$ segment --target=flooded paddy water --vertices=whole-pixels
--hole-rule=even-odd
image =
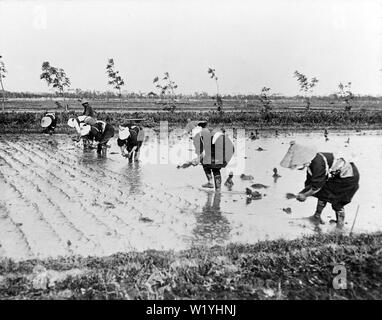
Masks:
[[[111,146],[106,159],[98,158],[95,151],[83,151],[82,146],[74,143],[69,135],[33,135],[11,134],[0,136],[0,257],[9,257],[15,260],[77,254],[82,255],[108,255],[116,252],[139,251],[148,249],[167,250],[187,249],[193,245],[222,245],[232,243],[254,243],[260,240],[284,238],[290,239],[318,232],[335,232],[336,228],[327,221],[336,217],[329,204],[323,212],[324,225],[316,226],[307,219],[315,210],[316,198],[309,198],[304,203],[284,198],[287,192],[297,193],[303,188],[306,172],[280,168],[279,163],[288,148],[290,140],[316,145],[321,152],[339,152],[355,162],[360,172],[360,188],[349,205],[345,207],[346,215],[344,232],[349,233],[359,204],[359,211],[353,232],[373,232],[382,230],[382,131],[329,133],[329,141],[325,141],[322,133],[299,133],[265,134],[255,141],[246,137],[237,147],[237,156],[231,166],[223,170],[223,184],[230,170],[234,172],[234,184],[230,192],[223,185],[221,194],[200,188],[206,182],[201,165],[180,170],[175,167],[192,156],[193,147],[188,135],[159,139],[148,139],[142,147],[140,163],[130,163],[121,157],[116,141],[116,136],[109,142]],[[269,187],[258,191],[264,195],[262,199],[247,203],[245,188],[254,183],[260,183]],[[255,180],[245,181],[240,179],[241,172],[253,176]],[[272,177],[274,166],[282,177],[276,180]]]

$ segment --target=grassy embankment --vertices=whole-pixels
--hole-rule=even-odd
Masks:
[[[141,253],[121,253],[106,257],[74,257],[16,262],[6,259],[0,260],[0,299],[173,299],[382,299],[382,233],[370,235],[363,234],[350,237],[342,235],[317,235],[291,241],[282,240],[261,242],[254,245],[230,245],[226,247],[202,248],[198,247],[181,252],[163,251],[148,251]],[[347,290],[333,289],[332,283],[334,276],[333,267],[338,264],[344,264],[347,274]]]
[[[259,113],[251,113],[240,111],[241,112],[227,113],[220,114],[215,112],[178,112],[172,113],[164,112],[156,113],[136,112],[132,113],[110,112],[99,112],[96,117],[100,120],[104,120],[115,126],[126,124],[130,118],[144,118],[145,120],[141,122],[141,126],[152,128],[159,128],[160,121],[168,121],[170,127],[184,127],[187,123],[187,119],[196,120],[208,118],[210,126],[221,127],[257,129],[265,130],[269,129],[294,130],[307,129],[311,130],[324,128],[331,129],[382,129],[382,111],[356,111],[348,113],[341,111],[280,111],[271,113],[267,115]],[[6,112],[0,114],[0,133],[41,133],[40,121],[43,115],[41,112]],[[56,133],[73,133],[73,129],[66,125],[67,121],[70,116],[82,114],[71,112],[67,113],[63,112],[57,112],[58,122]]]
[[[186,125],[188,119],[197,120],[208,117],[211,126],[238,127],[252,129],[283,129],[287,130],[300,129],[382,129],[382,100],[364,100],[360,98],[354,101],[352,112],[345,112],[342,104],[338,102],[334,103],[326,99],[314,99],[311,111],[305,111],[303,101],[299,99],[288,98],[275,100],[272,112],[268,114],[260,113],[261,105],[259,101],[231,100],[225,100],[224,108],[225,112],[221,114],[211,110],[215,109],[211,100],[201,100],[183,99],[177,103],[177,108],[175,112],[163,111],[163,104],[160,100],[146,99],[133,99],[124,101],[122,106],[119,101],[101,101],[95,100],[91,102],[97,114],[98,119],[107,121],[116,126],[125,123],[130,118],[144,118],[143,127],[159,128],[159,121],[168,121],[171,127],[182,127]],[[70,116],[82,114],[82,108],[77,100],[69,101],[69,113],[65,112],[55,104],[54,100],[45,99],[39,100],[24,100],[6,101],[6,111],[0,114],[0,133],[42,132],[39,123],[45,111],[55,111],[58,116],[58,122],[57,133],[71,133],[72,129],[65,125]]]

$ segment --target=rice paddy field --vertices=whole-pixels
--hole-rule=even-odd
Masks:
[[[231,106],[222,114],[210,110],[206,104],[190,105],[174,112],[158,111],[158,106],[125,110],[116,102],[115,108],[94,103],[98,119],[106,120],[116,127],[132,118],[141,118],[146,135],[139,163],[130,163],[120,155],[115,136],[110,140],[107,158],[99,158],[94,150],[85,151],[81,144],[71,141],[72,129],[65,125],[69,117],[81,113],[82,107],[69,108],[69,114],[45,101],[34,104],[19,101],[0,114],[0,185],[0,298],[7,299],[215,299],[335,299],[382,298],[381,269],[382,195],[380,190],[382,167],[382,112],[377,102],[367,108],[360,104],[348,113],[330,106],[323,107],[313,106],[311,111],[304,110],[302,106],[276,108],[268,114]],[[350,205],[346,206],[345,227],[340,230],[328,221],[335,216],[329,204],[323,213],[324,225],[317,225],[307,218],[314,212],[316,202],[312,197],[304,203],[286,199],[286,192],[297,192],[303,188],[305,173],[280,168],[279,163],[291,140],[316,145],[320,151],[340,153],[355,162],[361,174],[360,188]],[[200,187],[206,180],[201,166],[178,170],[176,166],[191,158],[194,150],[190,137],[183,129],[189,119],[195,120],[208,117],[211,128],[226,130],[236,144],[235,158],[223,172],[223,183],[231,170],[234,174],[232,189],[224,188],[220,194]],[[58,126],[54,135],[42,135],[39,123],[46,105],[46,110],[58,112]],[[348,290],[333,290],[333,266],[346,265]],[[262,185],[260,199],[248,201],[245,190],[255,184]],[[169,132],[164,136],[158,133],[160,120],[169,122]],[[281,178],[272,178],[273,168],[277,168]],[[258,139],[250,139],[250,132],[259,131]],[[329,139],[324,139],[323,128],[329,130]],[[251,180],[240,179],[241,174],[252,176]]]
[[[286,151],[291,140],[317,145],[324,153],[342,149],[345,157],[353,160],[360,169],[362,185],[351,204],[347,206],[346,233],[354,220],[357,206],[362,207],[354,232],[373,232],[382,231],[382,190],[373,186],[382,184],[382,136],[380,131],[355,133],[348,132],[332,133],[328,142],[321,134],[283,134],[276,137],[270,134],[263,136],[255,141],[237,133],[236,146],[236,156],[223,172],[223,181],[231,170],[234,174],[234,185],[229,191],[226,187],[220,194],[200,187],[205,180],[203,171],[200,166],[177,170],[177,165],[191,159],[193,154],[193,145],[188,135],[170,135],[169,139],[153,136],[147,140],[141,152],[141,162],[130,163],[120,155],[115,138],[109,142],[110,146],[108,158],[99,158],[94,150],[84,152],[81,145],[73,143],[69,135],[2,135],[0,152],[1,198],[2,220],[0,236],[1,256],[16,259],[43,258],[73,255],[91,255],[104,256],[119,252],[152,250],[186,250],[195,245],[211,246],[233,243],[253,244],[261,240],[292,239],[307,234],[335,232],[335,227],[329,224],[320,227],[310,223],[306,218],[314,212],[316,203],[313,197],[303,204],[284,198],[287,192],[297,192],[303,188],[305,172],[280,169],[278,161]],[[264,185],[258,190],[263,198],[249,203],[244,190],[255,183]],[[325,212],[325,218],[333,218],[334,213],[328,205]],[[274,167],[279,168],[280,178],[274,179],[271,174]],[[240,174],[252,175],[253,180],[241,180]],[[370,157],[370,146],[374,149],[374,157]]]
[[[0,304],[5,300],[150,300],[129,304],[124,310],[129,316],[139,304],[143,317],[222,316],[245,318],[239,300],[382,300],[382,113],[380,41],[381,1],[339,1],[322,4],[318,1],[256,1],[98,1],[91,6],[88,1],[0,1]],[[259,310],[246,302],[254,316]],[[168,300],[185,300],[186,310],[177,302]],[[212,167],[205,166],[210,154]],[[114,308],[103,308],[109,316]],[[227,166],[218,170],[221,159]],[[266,308],[267,315],[278,308]]]
[[[225,188],[219,193],[200,188],[205,179],[201,166],[178,170],[176,166],[189,159],[193,152],[192,140],[180,127],[166,138],[154,133],[147,137],[141,152],[141,162],[130,163],[120,156],[115,137],[111,140],[107,158],[99,158],[94,150],[84,151],[81,144],[74,143],[68,134],[43,135],[39,134],[3,134],[0,139],[0,180],[2,193],[0,199],[0,255],[1,259],[0,295],[4,298],[34,297],[39,298],[71,298],[166,299],[190,297],[203,287],[205,298],[285,298],[308,297],[278,273],[274,274],[269,259],[282,259],[289,255],[279,248],[273,253],[266,254],[254,248],[282,245],[296,247],[289,259],[302,259],[300,243],[322,240],[316,253],[330,260],[329,264],[316,264],[317,272],[325,274],[326,280],[316,280],[316,297],[324,298],[381,297],[380,279],[374,284],[372,292],[356,289],[338,292],[333,290],[327,276],[334,264],[361,257],[364,252],[372,261],[373,277],[381,273],[380,233],[382,229],[382,207],[381,180],[382,136],[380,130],[369,131],[339,130],[331,132],[327,141],[321,132],[283,132],[277,135],[272,131],[264,132],[255,140],[250,139],[249,134],[239,128],[231,133],[236,145],[236,157],[223,173],[223,183],[230,170],[234,173],[234,184],[231,190]],[[317,145],[322,152],[340,151],[355,162],[361,172],[361,186],[352,203],[346,207],[346,225],[341,231],[328,222],[335,215],[329,205],[324,212],[325,225],[318,225],[307,219],[315,210],[315,199],[308,199],[304,204],[284,198],[287,192],[298,192],[303,186],[305,173],[280,169],[279,163],[291,140]],[[268,285],[263,282],[265,275],[256,264],[242,264],[243,247],[267,265]],[[217,275],[229,273],[228,278],[236,277],[231,286],[221,277],[211,280],[211,288],[207,290],[208,271],[200,268],[207,268],[207,260]],[[261,199],[248,202],[244,190],[255,183],[262,184]],[[238,281],[239,273],[255,272],[258,283],[254,284],[248,279]],[[370,243],[358,247],[351,244],[345,259],[344,249],[349,243],[366,237]],[[126,277],[134,274],[137,283],[122,284],[121,267]],[[114,289],[98,290],[100,278]],[[186,270],[190,270],[191,276],[204,278],[184,280]],[[274,179],[271,174],[274,167],[279,169],[280,178]],[[253,180],[243,180],[239,177],[242,173],[253,176]],[[308,267],[307,261],[301,260],[298,268]],[[121,265],[114,260],[121,256],[126,263]],[[370,275],[356,269],[369,282]],[[236,250],[240,251],[240,259],[233,261]],[[309,261],[313,248],[307,245]],[[183,282],[177,289],[173,286],[174,282]],[[25,283],[22,288],[11,281]],[[321,251],[328,246],[332,248],[330,252]],[[353,226],[358,205],[359,213]],[[369,265],[363,261],[358,267]],[[292,264],[284,274],[291,272]],[[337,245],[344,240],[347,245]],[[218,259],[213,258],[218,250]]]

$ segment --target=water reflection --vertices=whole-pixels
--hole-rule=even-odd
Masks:
[[[104,162],[99,162],[94,149],[87,152],[78,147],[69,152],[72,158],[77,157],[80,160],[79,166],[85,167],[94,180],[103,179],[99,187],[101,194],[110,194],[112,185],[116,195],[119,190],[123,191],[122,197],[126,202],[135,201],[146,209],[142,211],[147,215],[157,210],[167,218],[184,207],[189,208],[193,215],[184,230],[180,228],[174,228],[174,234],[185,234],[186,242],[213,244],[230,241],[254,242],[265,239],[266,234],[270,239],[285,237],[292,238],[301,235],[331,231],[335,226],[328,223],[327,219],[325,225],[312,223],[307,218],[314,213],[316,202],[313,198],[307,200],[304,204],[294,200],[288,200],[284,195],[289,192],[297,192],[302,188],[306,172],[291,172],[279,167],[279,162],[285,153],[290,140],[298,139],[301,143],[314,144],[328,151],[341,150],[346,157],[354,159],[363,172],[362,186],[353,203],[348,206],[346,222],[348,222],[348,230],[354,220],[357,204],[362,205],[366,214],[360,215],[354,229],[364,232],[381,230],[381,189],[371,187],[381,183],[381,135],[351,135],[349,147],[342,148],[349,135],[332,135],[329,142],[322,141],[322,135],[291,133],[292,136],[280,135],[278,139],[264,137],[254,141],[246,139],[245,166],[244,169],[230,168],[223,175],[225,181],[227,174],[232,170],[236,176],[243,173],[255,176],[254,182],[269,185],[269,188],[261,192],[264,198],[251,204],[245,204],[247,196],[235,194],[245,191],[252,184],[238,178],[233,179],[235,183],[231,191],[229,186],[223,187],[222,197],[199,189],[203,177],[199,167],[177,170],[174,164],[158,164],[158,162],[129,163],[118,154],[114,156],[110,153],[107,159],[99,159]],[[188,150],[190,144],[186,136],[180,141],[175,134],[171,141],[175,145],[169,149],[172,153],[177,155],[177,150],[186,150],[192,154],[193,149]],[[159,139],[146,142],[142,148],[143,156],[147,149],[150,157],[153,152],[156,160],[159,160]],[[370,157],[370,146],[375,147],[378,156]],[[106,177],[92,172],[92,169],[106,172]],[[291,207],[292,213],[287,216],[282,208]],[[260,145],[267,150],[264,152],[255,151]],[[114,142],[110,151],[118,151]],[[179,213],[176,217],[180,222],[183,218]],[[329,209],[324,213],[333,214]],[[129,199],[123,198],[131,193]],[[72,162],[73,165],[78,165],[77,161]],[[92,179],[86,176],[86,181]]]
[[[144,183],[142,181],[142,168],[140,162],[138,161],[131,162],[126,159],[126,164],[121,167],[115,172],[119,174],[118,184],[120,188],[125,194],[130,195],[144,194],[145,192],[143,191],[144,187]]]
[[[312,222],[313,227],[313,231],[319,234],[323,233],[322,232],[322,224],[318,220],[311,217],[309,217],[304,219],[310,220],[309,221],[311,224]]]
[[[223,242],[229,239],[229,236],[231,229],[229,222],[222,214],[220,206],[221,200],[221,193],[216,193],[212,191],[207,193],[207,199],[206,203],[202,209],[202,212],[196,213],[196,225],[192,232],[196,240],[204,240],[216,242]]]
[[[128,176],[126,181],[130,188],[129,190],[129,194],[137,194],[142,193],[141,169],[139,161],[134,161],[136,162],[128,162],[127,168],[124,168],[125,174],[126,175]]]
[[[94,151],[95,150],[87,149],[83,149],[83,151],[78,153],[79,162],[85,164],[91,163],[98,162],[100,159]]]

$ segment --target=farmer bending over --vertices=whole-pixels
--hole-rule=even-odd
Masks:
[[[202,187],[209,188],[215,188],[216,191],[220,191],[222,179],[220,170],[226,166],[233,156],[234,152],[234,147],[232,141],[222,132],[217,132],[212,134],[210,130],[206,128],[207,124],[207,121],[201,121],[193,131],[193,141],[197,157],[191,161],[194,166],[201,163],[208,181],[207,183],[202,185]],[[212,175],[214,178],[214,185],[212,182]]]
[[[135,126],[128,127],[130,126],[123,127],[125,126],[119,126],[119,136],[117,140],[117,143],[120,148],[122,156],[127,157],[131,162],[134,154],[134,161],[138,161],[139,157],[140,149],[142,145],[144,137],[144,133],[141,127]]]
[[[344,224],[345,215],[344,206],[350,203],[359,186],[359,173],[354,163],[348,162],[341,157],[336,157],[333,153],[317,152],[315,148],[300,145],[292,141],[288,150],[285,156],[281,162],[281,166],[292,169],[296,168],[300,170],[307,168],[307,175],[305,183],[305,188],[297,195],[296,199],[301,202],[305,201],[307,197],[312,196],[318,198],[317,207],[312,219],[322,224],[324,223],[321,218],[321,214],[328,201],[331,205],[334,212],[335,210],[337,226],[341,228]]]
[[[106,156],[107,143],[114,135],[114,127],[107,123],[103,121],[96,121],[96,125],[85,124],[81,124],[80,129],[80,133],[81,137],[86,137],[94,140],[98,142],[97,149],[97,153],[103,156]]]
[[[70,118],[67,123],[70,127],[75,128],[78,135],[78,136],[74,138],[72,139],[78,142],[79,142],[81,138],[80,126],[84,124],[94,125],[98,122],[93,118],[92,118],[88,116],[81,115],[83,116],[79,116],[76,118]],[[87,149],[92,147],[93,141],[93,137],[89,136],[87,136],[83,137],[83,141],[84,149]]]
[[[43,129],[43,133],[49,134],[52,135],[56,127],[57,123],[57,121],[55,113],[54,112],[52,113],[46,113],[44,117],[41,120],[41,126]]]

